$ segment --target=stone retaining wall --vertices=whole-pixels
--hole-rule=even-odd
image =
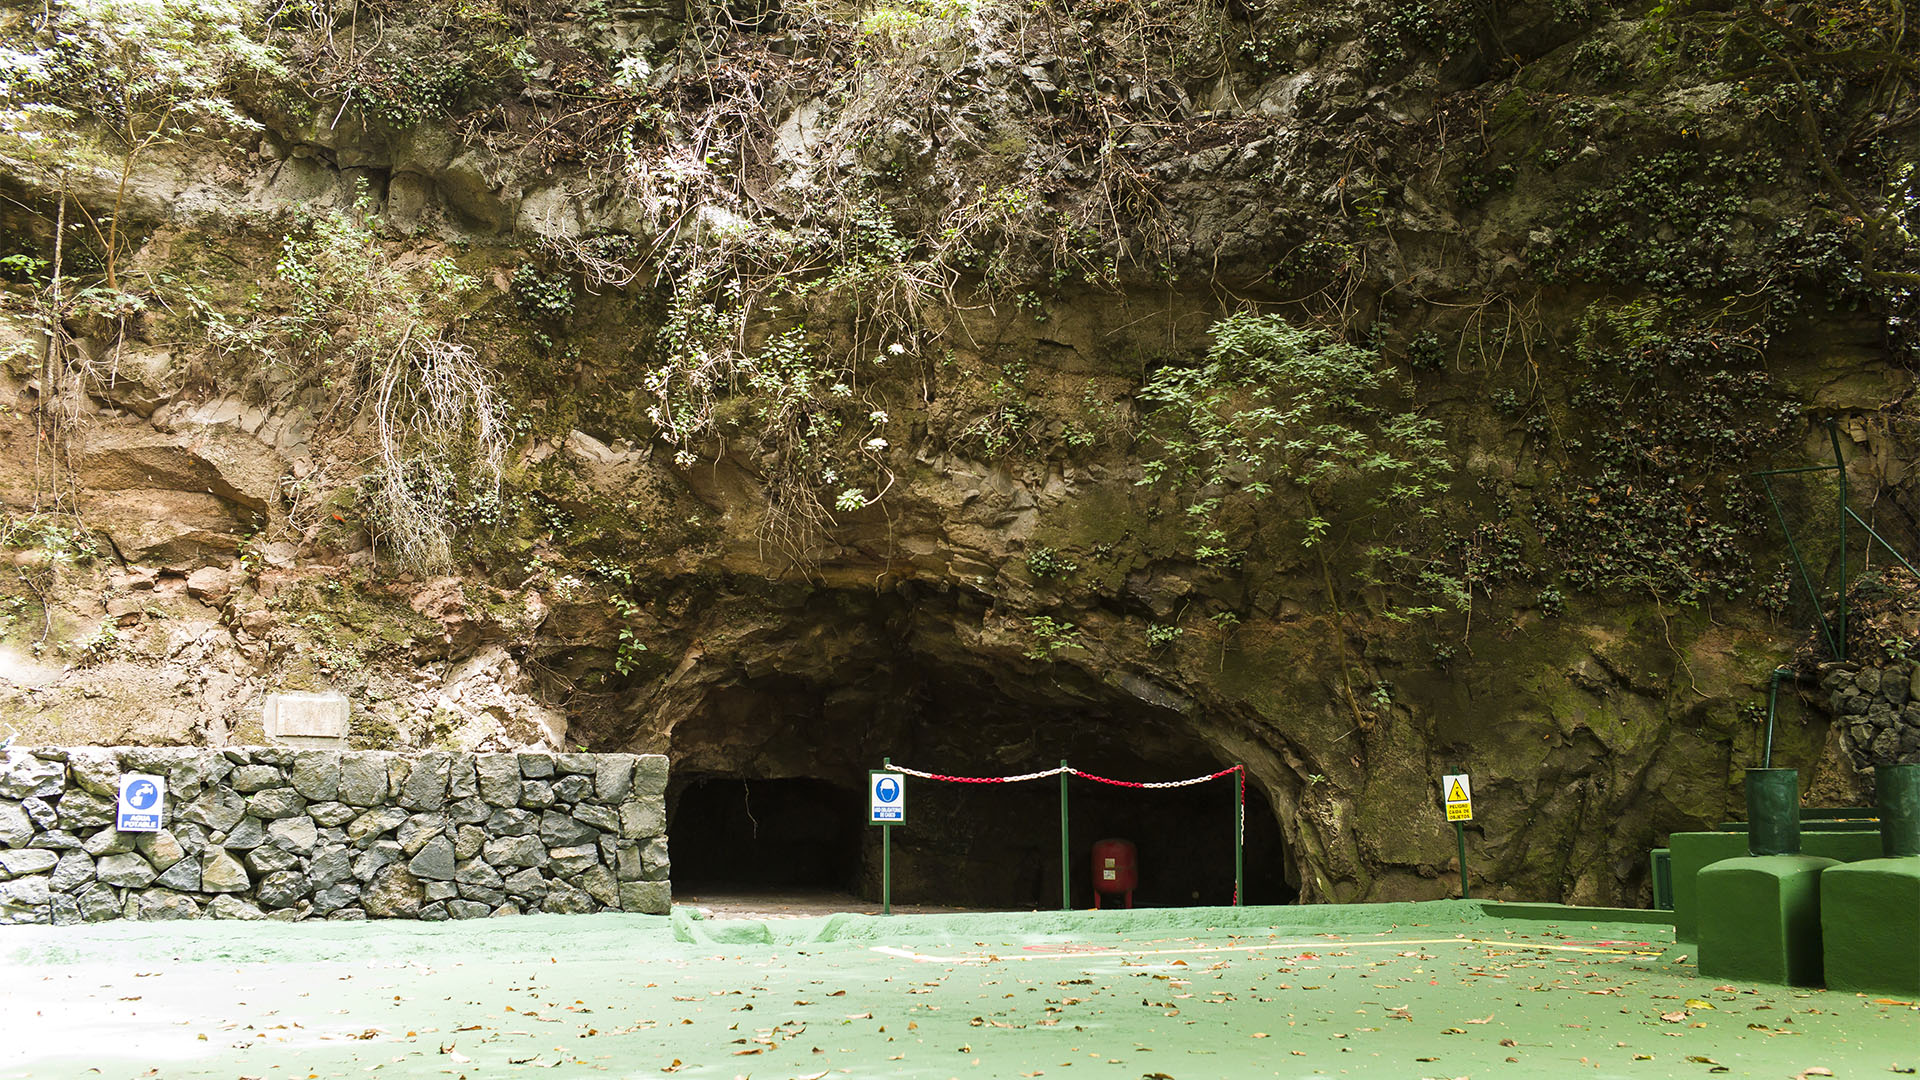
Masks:
[[[1867,768],[1883,764],[1920,764],[1920,665],[1910,661],[1895,661],[1882,666],[1865,666],[1854,663],[1838,663],[1822,667],[1819,686],[1828,694],[1829,709],[1842,725],[1842,739],[1857,768]]]
[[[668,761],[659,755],[399,753],[251,747],[221,749],[85,747],[11,750],[0,764],[0,923],[80,923],[122,918],[361,919],[370,917],[438,920],[540,911],[574,913],[614,910],[666,914],[670,896],[664,796]],[[125,771],[167,777],[164,828],[156,833],[121,833],[114,828],[119,779]]]

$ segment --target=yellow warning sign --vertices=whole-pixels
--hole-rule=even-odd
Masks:
[[[1473,821],[1470,783],[1468,774],[1451,774],[1443,776],[1442,785],[1443,796],[1448,822]]]

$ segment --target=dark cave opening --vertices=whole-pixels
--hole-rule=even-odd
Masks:
[[[708,654],[663,709],[673,767],[667,800],[676,889],[688,893],[722,883],[752,890],[804,885],[881,898],[881,830],[867,823],[867,774],[886,760],[928,772],[964,776],[1002,776],[1052,768],[1065,758],[1078,770],[1127,781],[1171,781],[1207,775],[1236,764],[1225,747],[1234,729],[1177,692],[1136,673],[1062,663],[1038,664],[981,639],[989,608],[978,595],[905,587],[886,593],[828,590],[771,590],[760,597],[759,628],[721,654]],[[1060,784],[1057,777],[1015,784],[955,784],[909,779],[907,823],[892,830],[892,896],[898,903],[1012,909],[1061,906]],[[1138,846],[1141,872],[1136,906],[1228,905],[1234,898],[1234,815],[1239,783],[1232,775],[1189,787],[1153,791],[1070,779],[1068,864],[1072,907],[1092,906],[1091,847],[1102,838],[1125,838]],[[1274,807],[1256,782],[1245,786],[1245,903],[1290,903],[1298,893],[1296,870]]]
[[[859,879],[862,839],[857,818],[861,811],[859,790],[810,778],[752,779],[714,778],[690,782],[680,793],[669,820],[675,888],[696,892],[719,889],[798,889],[852,892]]]

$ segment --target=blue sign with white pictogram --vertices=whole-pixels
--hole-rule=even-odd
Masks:
[[[131,773],[123,775],[120,781],[117,808],[116,829],[127,832],[158,832],[163,825],[165,790],[165,777]]]
[[[904,823],[904,773],[875,771],[870,773],[870,824],[896,825]]]

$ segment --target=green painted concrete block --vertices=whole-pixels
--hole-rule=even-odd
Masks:
[[[1920,855],[1849,863],[1824,872],[1821,877],[1821,913],[1825,974],[1829,989],[1920,995]]]
[[[1671,834],[1669,841],[1672,868],[1673,916],[1676,939],[1697,943],[1699,906],[1696,885],[1698,873],[1706,867],[1724,859],[1747,856],[1747,836],[1742,832],[1691,832]],[[1802,831],[1802,853],[1849,863],[1882,857],[1878,833],[1846,831],[1811,831]]]
[[[1803,854],[1737,857],[1716,862],[1698,873],[1696,885],[1700,910],[1697,970],[1705,977],[1808,986],[1822,983],[1821,905],[1820,878],[1825,869],[1842,864],[1833,859]]]

